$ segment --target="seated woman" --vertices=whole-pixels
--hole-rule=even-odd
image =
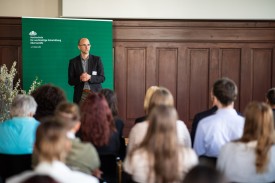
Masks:
[[[18,94],[14,99],[11,106],[10,113],[12,118],[0,123],[0,154],[11,154],[15,155],[24,154],[32,154],[33,150],[33,146],[35,141],[35,133],[37,128],[40,123],[32,117],[35,113],[37,108],[37,104],[32,96]]]
[[[64,125],[67,129],[67,136],[71,141],[72,147],[71,145],[71,150],[70,150],[66,159],[66,165],[70,167],[71,169],[80,171],[84,173],[91,174],[96,175],[94,176],[99,176],[97,173],[100,166],[100,161],[96,150],[94,146],[90,143],[85,143],[80,141],[80,139],[75,136],[76,133],[79,129],[81,125],[80,120],[80,113],[78,105],[74,104],[75,103],[61,102],[57,107],[55,111],[55,116],[61,118],[62,118],[65,123]]]
[[[150,116],[150,113],[154,107],[159,105],[174,106],[174,100],[172,95],[169,90],[163,87],[159,87],[153,94],[150,100],[148,107],[148,113]],[[149,125],[149,121],[147,119],[147,121],[139,123],[136,124],[131,130],[129,136],[129,140],[127,148],[127,151],[129,151],[134,147],[140,144],[141,142],[144,138],[147,131]],[[180,143],[185,146],[190,147],[191,147],[191,141],[190,134],[184,122],[180,120],[177,120],[176,123],[177,131],[177,135]]]
[[[135,119],[135,124],[138,123],[146,121],[146,119],[148,116],[148,112],[149,102],[153,94],[159,87],[157,86],[152,86],[148,88],[145,95],[144,102],[144,106],[143,106],[144,108],[145,116],[139,117]]]
[[[247,182],[252,183],[275,182],[275,139],[273,117],[272,110],[267,104],[263,103],[256,102],[252,102],[246,107],[245,112],[245,122],[244,131],[242,137],[238,140],[229,143],[223,146],[219,155],[217,164],[217,168],[224,173],[230,182]]]
[[[99,156],[101,161],[101,166],[100,168],[103,172],[102,179],[113,181],[116,177],[116,158],[119,154],[120,144],[120,139],[119,134],[116,129],[112,113],[105,98],[102,94],[98,93],[90,93],[87,97],[82,103],[80,108],[82,113],[81,122],[81,126],[80,130],[81,138],[84,142],[89,142],[93,144],[97,150]]]
[[[75,171],[71,171],[63,162],[65,159],[70,149],[71,144],[69,140],[66,135],[67,131],[64,127],[59,121],[61,119],[53,118],[47,118],[49,119],[44,119],[43,123],[37,128],[35,146],[35,150],[38,155],[39,163],[33,171],[27,171],[15,176],[8,179],[7,183],[20,183],[31,177],[35,175],[48,175],[54,179],[58,182],[65,183],[74,183],[78,182],[85,183],[97,183],[98,181],[97,179],[89,175],[79,172]]]
[[[181,182],[188,171],[193,167],[198,164],[198,158],[194,151],[190,148],[184,146],[180,144],[177,135],[177,130],[176,123],[178,116],[176,111],[174,107],[169,106],[159,105],[154,108],[151,112],[148,118],[149,122],[149,126],[145,137],[141,143],[137,146],[132,149],[127,154],[124,164],[124,171],[132,176],[132,180],[135,182],[144,183],[170,183]]]
[[[124,123],[122,119],[119,116],[117,102],[117,97],[115,92],[109,89],[103,89],[99,92],[104,95],[105,98],[112,113],[114,120],[116,128],[120,138],[120,143],[119,156],[121,160],[123,160],[125,156],[126,152],[126,148],[125,141],[123,135]]]

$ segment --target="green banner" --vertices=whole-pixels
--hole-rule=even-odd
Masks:
[[[43,81],[43,84],[48,83],[61,87],[65,92],[69,101],[72,101],[73,93],[73,86],[68,85],[68,65],[70,59],[80,54],[77,45],[80,38],[85,37],[89,39],[91,44],[90,54],[100,56],[104,66],[105,77],[105,81],[102,85],[103,88],[108,88],[113,89],[113,74],[112,27],[112,20],[67,19],[59,18],[36,18],[22,17],[22,29],[23,51],[22,55],[23,77],[23,89],[27,90],[30,86],[36,77]]]

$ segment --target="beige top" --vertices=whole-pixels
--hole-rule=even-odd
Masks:
[[[135,182],[144,183],[155,183],[155,180],[152,180],[148,181],[149,166],[148,161],[149,163],[147,151],[142,150],[138,150],[134,152],[131,163],[128,156],[127,156],[124,163],[124,169],[128,174],[132,175],[132,177]],[[183,179],[185,175],[190,169],[198,164],[198,158],[195,152],[190,148],[182,147],[182,152],[179,157],[179,162],[181,162],[179,165],[179,170],[180,170],[179,174],[183,176],[182,179]]]

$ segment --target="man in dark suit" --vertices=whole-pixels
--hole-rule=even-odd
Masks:
[[[78,42],[78,48],[80,51],[80,55],[77,56],[69,61],[68,74],[68,81],[69,85],[74,86],[74,93],[73,100],[75,103],[79,103],[79,102],[84,100],[87,95],[91,92],[99,92],[102,88],[101,84],[105,79],[103,65],[101,61],[100,57],[93,55],[89,54],[91,46],[89,40],[86,38],[81,38]]]

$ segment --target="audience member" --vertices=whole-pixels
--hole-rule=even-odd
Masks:
[[[214,104],[214,100],[212,92],[211,93],[211,98],[212,104],[212,108],[202,112],[198,113],[195,115],[193,120],[192,125],[191,134],[190,132],[192,145],[193,148],[195,136],[197,128],[198,125],[201,120],[202,119],[206,117],[210,116],[216,112],[218,108],[217,107],[215,103]]]
[[[119,150],[119,146],[120,146],[118,133],[115,126],[111,111],[105,98],[102,94],[92,93],[82,102],[81,108],[82,115],[81,122],[81,129],[80,127],[82,137],[80,138],[87,142],[91,142],[96,148],[99,154],[99,155],[104,154],[118,154]]]
[[[174,106],[174,100],[172,95],[169,90],[163,87],[159,87],[159,89],[154,92],[149,103],[148,110],[148,114],[150,115],[151,110],[156,106],[161,105]],[[144,138],[146,134],[149,125],[149,121],[145,121],[137,124],[131,129],[129,136],[129,143],[128,141],[127,151],[129,151],[134,147],[140,144]],[[177,133],[179,140],[180,143],[184,145],[184,146],[191,147],[191,143],[190,134],[184,122],[178,119],[176,123],[177,127]]]
[[[32,96],[19,94],[14,99],[11,105],[10,114],[12,118],[0,123],[0,153],[5,154],[32,154],[33,150],[33,146],[35,141],[35,133],[37,128],[40,123],[32,117],[34,116],[37,106],[37,104]]]
[[[237,86],[233,81],[228,78],[221,78],[216,81],[213,86],[212,90],[214,97],[214,101],[218,108],[217,112],[214,114],[201,120],[197,128],[194,144],[194,148],[198,156],[200,156],[200,163],[210,163],[209,165],[215,166],[217,156],[219,155],[220,149],[224,144],[232,140],[240,138],[242,134],[243,130],[244,122],[244,118],[238,115],[238,114],[234,108],[234,102],[237,96]]]
[[[226,175],[230,182],[247,182],[252,183],[275,182],[275,135],[272,110],[268,105],[264,103],[252,102],[246,107],[245,114],[245,124],[243,134],[241,138],[232,142],[228,143],[222,147],[220,154],[218,158],[217,167],[220,170]]]
[[[80,121],[80,113],[78,105],[71,103],[65,102],[61,102],[57,107],[55,111],[55,116],[59,117],[63,119],[62,121],[66,123],[64,125],[67,129],[67,136],[71,141],[72,147],[71,145],[71,150],[70,150],[66,159],[66,165],[70,167],[71,169],[83,172],[83,173],[92,174],[99,177],[98,173],[100,165],[100,161],[96,150],[94,146],[90,143],[85,143],[80,141],[80,139],[75,137],[75,133],[79,130],[81,124]]]
[[[58,182],[51,177],[47,175],[35,175],[22,182],[23,183],[60,183]]]
[[[193,168],[187,173],[183,182],[184,183],[227,183],[227,182],[223,174],[217,170],[213,167],[198,165]]]
[[[81,108],[82,115],[80,132],[81,130],[81,138],[83,141],[92,143],[96,147],[101,163],[100,170],[104,171],[103,172],[102,179],[107,181],[113,182],[117,179],[116,175],[116,159],[119,154],[120,144],[119,135],[116,129],[112,114],[112,113],[104,96],[100,93],[90,93],[82,103]]]
[[[119,135],[120,139],[120,145],[119,156],[121,160],[123,160],[125,156],[126,152],[126,148],[125,141],[123,134],[124,123],[122,119],[120,119],[118,111],[118,107],[117,105],[118,101],[117,100],[117,96],[115,92],[109,89],[103,89],[99,92],[104,95],[106,100],[107,100],[109,108],[110,108],[114,119],[115,125]]]
[[[12,177],[8,179],[7,183],[20,183],[31,177],[35,175],[41,175],[41,174],[50,176],[58,182],[71,183],[79,182],[84,183],[95,183],[99,181],[96,178],[78,171],[71,171],[63,162],[65,159],[68,152],[69,152],[71,143],[70,142],[66,135],[67,131],[64,127],[59,121],[61,119],[53,118],[44,118],[42,123],[38,126],[36,134],[35,149],[38,155],[39,163],[33,171],[28,171]]]
[[[135,124],[137,123],[146,121],[146,119],[148,115],[148,108],[151,97],[155,91],[160,87],[157,86],[152,86],[148,88],[145,95],[144,102],[144,106],[145,116],[140,117],[135,120]]]
[[[150,113],[148,118],[149,124],[147,132],[144,138],[140,144],[129,151],[125,160],[124,165],[124,171],[132,176],[133,181],[141,183],[159,183],[178,182],[182,181],[186,172],[198,163],[198,159],[196,154],[191,148],[185,147],[180,144],[178,140],[177,133],[177,120],[178,116],[176,111],[174,107],[161,105],[155,107]]]
[[[58,87],[54,86],[50,84],[45,84],[35,89],[31,94],[34,98],[38,105],[37,110],[34,116],[39,121],[44,117],[50,116],[54,114],[54,111],[56,107],[60,102],[65,101],[66,101],[66,97],[64,91]]]
[[[270,88],[272,89],[269,89],[266,95],[266,99],[267,103],[271,106],[273,112],[274,124],[275,127],[275,88]]]

